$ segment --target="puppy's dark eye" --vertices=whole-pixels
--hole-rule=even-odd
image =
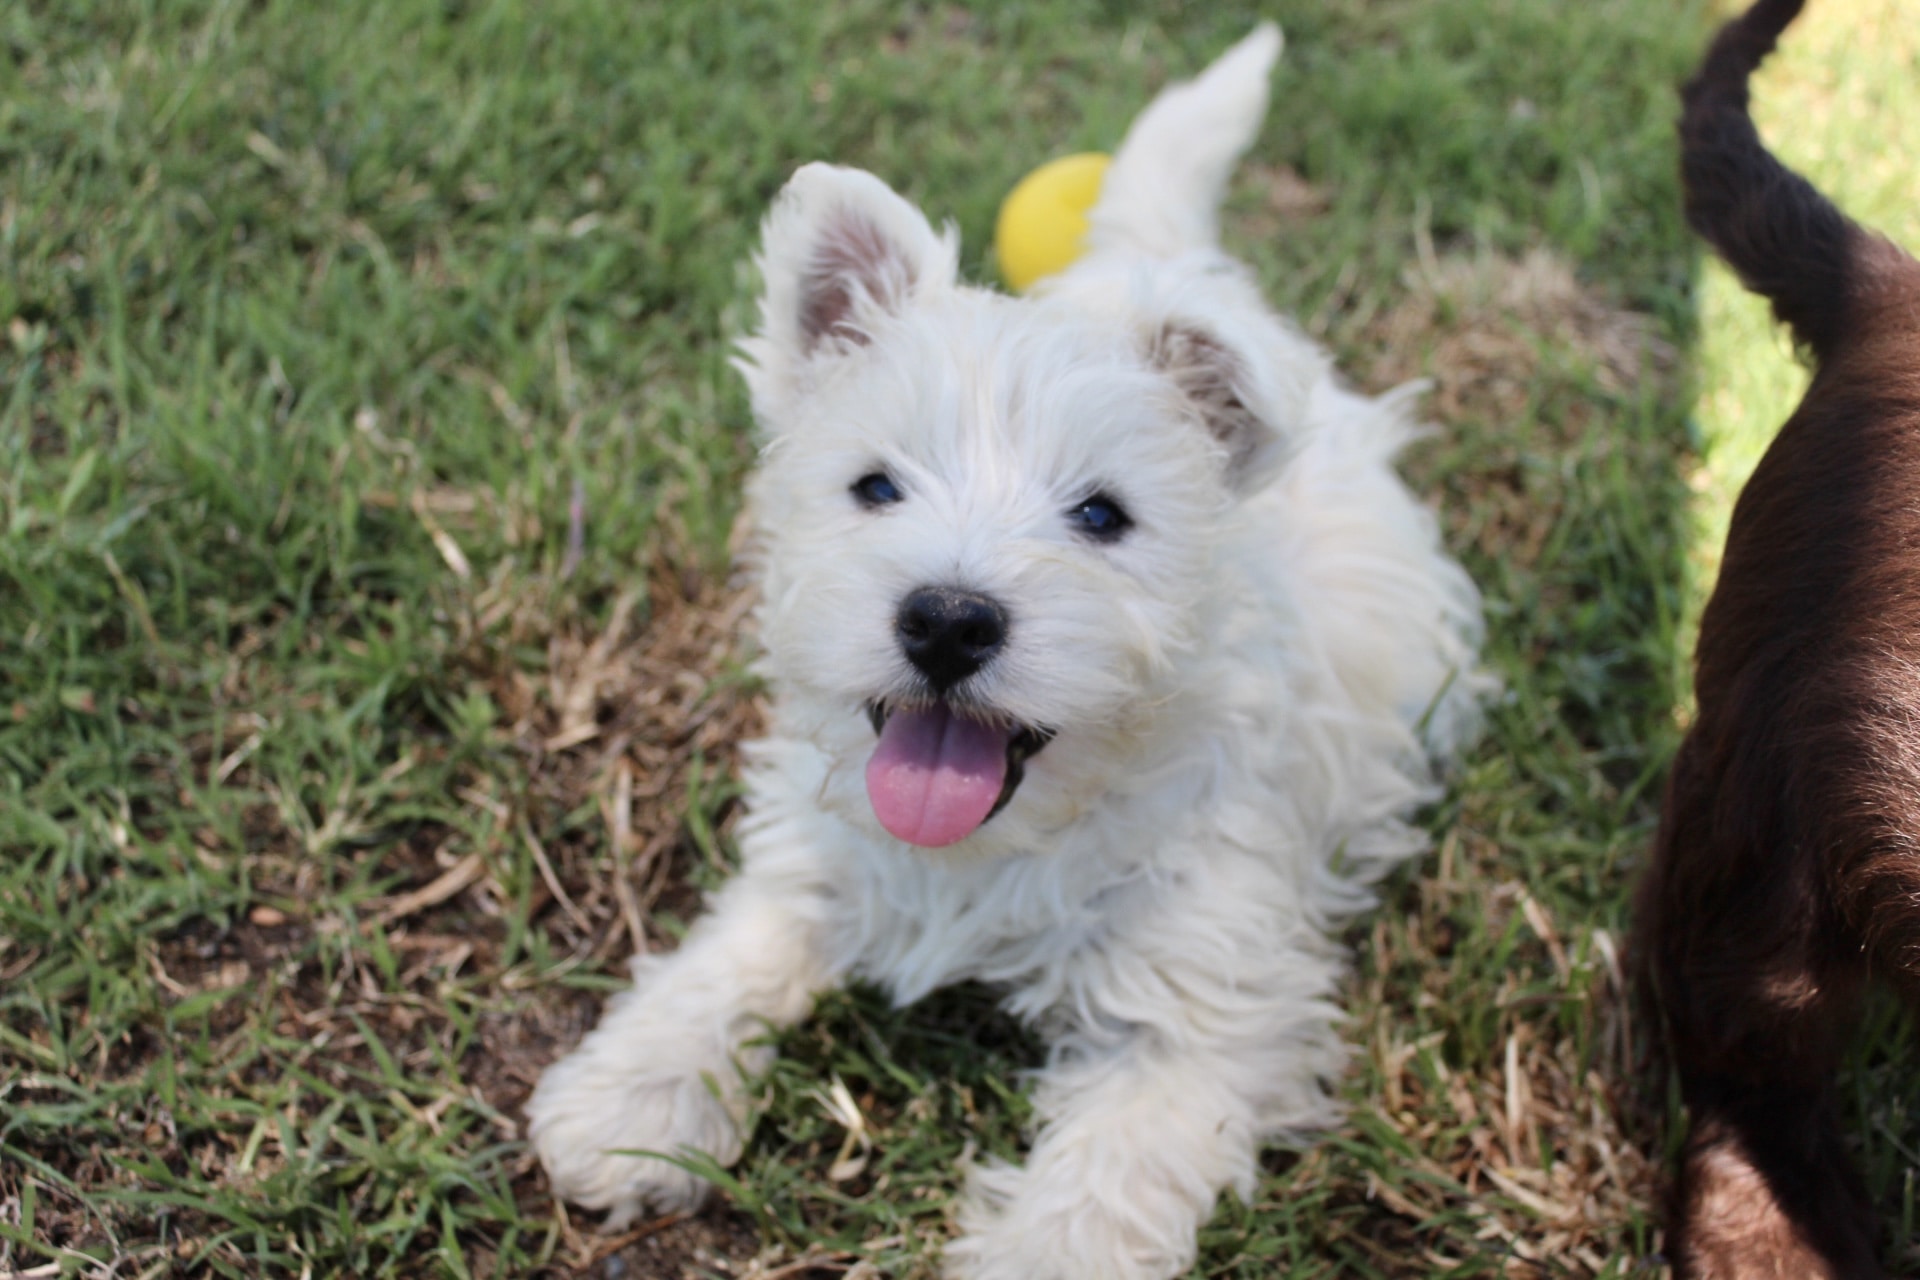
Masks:
[[[851,486],[851,491],[859,503],[865,508],[872,509],[902,501],[905,495],[890,477],[883,472],[875,472],[862,477]]]
[[[1134,523],[1116,501],[1104,494],[1097,493],[1067,512],[1067,518],[1077,531],[1097,541],[1110,543],[1119,540]]]

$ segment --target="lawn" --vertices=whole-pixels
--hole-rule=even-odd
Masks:
[[[1196,1276],[1654,1275],[1661,1266],[1654,1204],[1669,1107],[1621,988],[1626,902],[1685,711],[1688,639],[1731,493],[1796,392],[1791,351],[1679,222],[1672,93],[1705,39],[1706,6],[1665,0],[1357,0],[1253,6],[1036,0],[1017,6],[457,0],[26,0],[0,8],[0,1276],[931,1276],[966,1156],[1018,1152],[1033,1042],[972,988],[900,1012],[856,991],[784,1039],[746,1157],[710,1210],[610,1238],[552,1203],[522,1141],[520,1107],[538,1072],[586,1029],[635,948],[667,948],[732,860],[733,749],[759,714],[729,549],[752,433],[728,350],[753,286],[743,266],[766,204],[798,162],[825,157],[870,168],[964,232],[967,271],[989,279],[988,232],[999,195],[1042,158],[1111,144],[1147,96],[1270,15],[1289,35],[1269,125],[1229,200],[1228,243],[1368,389],[1429,376],[1434,433],[1408,464],[1489,600],[1489,659],[1507,682],[1485,741],[1429,818],[1436,852],[1389,883],[1380,912],[1355,927],[1348,1121],[1312,1150],[1272,1153],[1252,1202],[1225,1201],[1204,1236]],[[1785,154],[1865,218],[1919,245],[1920,34],[1898,0],[1817,3],[1759,87],[1760,115]],[[1881,1010],[1845,1080],[1849,1110],[1896,1259],[1920,1264],[1911,1034]]]

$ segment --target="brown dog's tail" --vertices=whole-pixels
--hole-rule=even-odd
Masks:
[[[1865,233],[1807,181],[1781,164],[1764,146],[1749,115],[1748,79],[1804,4],[1802,0],[1760,0],[1719,32],[1697,74],[1682,91],[1681,164],[1687,219],[1753,290],[1771,301],[1777,316],[1816,357],[1824,358],[1847,328],[1854,265]]]

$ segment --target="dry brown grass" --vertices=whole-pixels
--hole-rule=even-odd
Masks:
[[[764,712],[756,685],[740,668],[751,588],[693,568],[686,558],[667,551],[648,568],[646,587],[619,597],[599,631],[568,627],[546,636],[547,665],[539,677],[497,658],[513,646],[493,649],[487,679],[522,755],[538,808],[549,815],[591,813],[594,819],[542,844],[530,826],[522,831],[540,866],[543,902],[534,909],[572,969],[618,972],[635,952],[671,949],[675,938],[659,919],[689,920],[699,907],[692,875],[701,864],[717,872],[718,845],[734,807],[728,801],[714,807],[696,797],[730,783],[739,745],[757,732]],[[580,1270],[612,1260],[610,1274],[674,1276],[704,1265],[730,1270],[761,1252],[749,1221],[725,1211],[660,1219],[618,1236],[600,1236],[556,1206],[566,1239],[568,1266]],[[580,1038],[598,1015],[597,999],[520,1001],[518,1016],[503,1019],[491,1050],[500,1064],[490,1102],[516,1117],[540,1071]],[[519,1180],[529,1201],[544,1197],[544,1180],[529,1157],[521,1162]],[[539,612],[527,612],[516,625],[531,636],[542,630]]]
[[[1530,565],[1536,560],[1565,508],[1562,494],[1567,470],[1586,450],[1610,448],[1602,419],[1607,400],[1625,401],[1672,376],[1677,354],[1658,337],[1651,319],[1618,306],[1579,281],[1568,261],[1540,248],[1518,258],[1490,255],[1436,257],[1428,245],[1406,277],[1402,300],[1342,330],[1344,344],[1367,353],[1363,378],[1369,385],[1388,386],[1421,376],[1433,382],[1426,410],[1442,427],[1441,436],[1470,442],[1463,462],[1453,457],[1440,509],[1458,541],[1493,557]],[[1431,469],[1432,450],[1418,450],[1410,469],[1418,484]]]
[[[1638,1140],[1653,1128],[1633,1085],[1643,1065],[1621,958],[1622,939],[1590,921],[1564,926],[1528,887],[1509,845],[1505,806],[1466,790],[1458,821],[1442,840],[1436,866],[1371,926],[1356,1031],[1380,1083],[1377,1113],[1415,1149],[1432,1154],[1430,1195],[1400,1197],[1393,1209],[1418,1222],[1452,1205],[1481,1221],[1480,1238],[1508,1250],[1514,1275],[1592,1275],[1619,1261],[1624,1231],[1653,1205],[1659,1177]],[[1441,512],[1455,542],[1496,563],[1531,570],[1567,515],[1569,480],[1576,465],[1618,446],[1603,429],[1606,404],[1640,396],[1675,376],[1677,360],[1648,321],[1580,283],[1566,261],[1537,249],[1520,258],[1423,255],[1399,304],[1366,320],[1349,342],[1378,353],[1366,369],[1369,383],[1385,386],[1423,375],[1434,383],[1427,410],[1439,425],[1436,441],[1415,453],[1415,480],[1446,455]],[[1477,1004],[1497,1010],[1497,1052],[1484,1055],[1478,1070],[1450,1070],[1437,1050],[1447,1033],[1408,1034],[1423,1010],[1470,1008]],[[1452,969],[1452,947],[1462,918],[1477,920],[1486,933],[1518,935],[1510,963],[1494,991],[1463,985]],[[1448,446],[1465,438],[1464,460]],[[1402,1262],[1393,1274],[1420,1274]]]

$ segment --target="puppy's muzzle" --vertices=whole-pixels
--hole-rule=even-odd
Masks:
[[[937,694],[943,694],[981,669],[1004,645],[1009,627],[1006,612],[996,601],[984,595],[946,587],[922,587],[903,599],[895,618],[895,630],[903,653]]]

